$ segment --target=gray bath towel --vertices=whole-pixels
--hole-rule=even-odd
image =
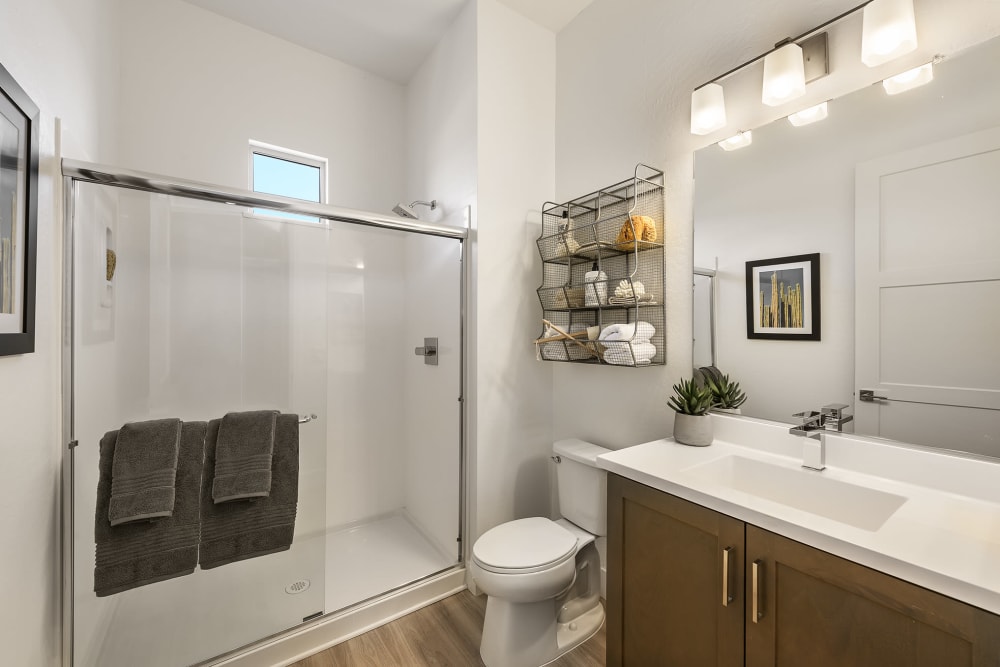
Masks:
[[[212,491],[212,497],[215,503],[264,497],[268,496],[272,483],[271,471],[277,411],[271,410],[265,411],[235,412],[226,414],[221,421],[218,434]]]
[[[118,432],[111,473],[111,495],[108,512],[108,517],[112,526],[137,521],[171,516],[175,502],[175,478],[178,461],[178,451],[181,433],[181,423],[179,419],[163,419],[125,424]]]
[[[192,573],[197,566],[200,537],[200,501],[205,437],[208,424],[204,422],[186,422],[182,425],[175,487],[176,491],[173,515],[151,522],[137,522],[112,527],[108,515],[111,493],[113,460],[119,431],[111,431],[102,438],[100,446],[100,472],[95,519],[96,556],[93,588],[100,598],[140,586]]]
[[[211,498],[212,478],[221,420],[210,421],[206,438],[203,488],[201,504],[202,538],[199,554],[199,563],[204,570],[242,560],[287,550],[292,544],[298,496],[298,417],[294,414],[279,414],[276,419],[272,466],[272,482],[269,496],[248,502],[215,504]]]

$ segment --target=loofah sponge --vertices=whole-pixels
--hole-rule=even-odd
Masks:
[[[620,250],[626,251],[635,249],[637,241],[655,242],[657,238],[657,232],[655,222],[650,216],[634,215],[629,217],[631,219],[623,224],[616,239],[616,247]]]

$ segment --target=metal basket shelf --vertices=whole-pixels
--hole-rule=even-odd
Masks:
[[[563,310],[568,309],[649,306],[662,305],[664,293],[663,270],[663,247],[659,246],[649,251],[607,258],[600,263],[600,269],[606,275],[606,279],[587,282],[584,275],[592,268],[591,262],[561,263],[543,263],[543,282],[537,292],[543,310]]]
[[[546,322],[537,341],[538,357],[544,360],[635,367],[665,364],[664,202],[663,172],[639,163],[632,178],[561,204],[546,202],[543,208],[543,230],[536,243],[543,263],[543,281],[537,292]],[[615,341],[590,340],[584,336],[587,328],[646,321],[655,331],[648,339]],[[576,336],[571,340],[552,336],[553,329],[548,325]],[[595,269],[604,273],[600,280],[587,281],[584,274]]]
[[[561,204],[546,202],[543,206],[543,232],[536,242],[542,260],[546,262],[560,261],[591,260],[652,249],[663,245],[663,172],[640,163],[632,178]],[[653,221],[653,227],[636,236],[635,224],[638,217]]]

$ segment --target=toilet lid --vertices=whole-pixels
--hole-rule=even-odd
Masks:
[[[514,570],[539,569],[562,560],[573,554],[577,543],[576,537],[553,521],[540,517],[532,517],[504,523],[489,530],[476,541],[473,548],[473,556],[479,564],[489,569]]]

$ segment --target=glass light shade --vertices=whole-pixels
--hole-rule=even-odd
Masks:
[[[771,106],[777,106],[803,95],[805,91],[805,83],[804,64],[802,48],[798,44],[791,43],[783,46],[765,56],[762,95],[762,103]]]
[[[797,127],[806,125],[823,120],[828,117],[828,103],[825,101],[817,105],[802,110],[786,117],[792,125]]]
[[[693,91],[691,102],[692,106],[691,113],[691,133],[698,135],[704,135],[724,127],[726,123],[726,116],[723,89],[721,85],[713,83],[709,83]]]
[[[933,80],[933,66],[931,62],[925,64],[884,80],[883,85],[888,95],[894,95],[923,85]]]
[[[861,61],[869,67],[874,67],[917,49],[917,39],[913,4],[912,0],[874,0],[863,9],[862,46]]]
[[[722,141],[718,142],[718,145],[726,151],[730,151],[739,149],[748,146],[752,143],[752,132],[747,130]]]

